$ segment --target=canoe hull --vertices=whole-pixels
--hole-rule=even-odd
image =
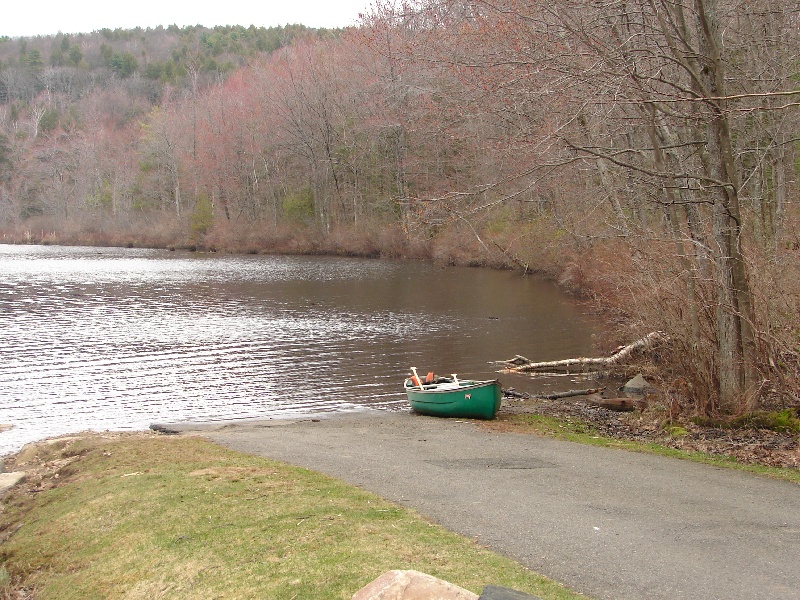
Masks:
[[[410,405],[415,412],[426,415],[442,417],[454,417],[492,420],[500,408],[502,397],[502,388],[498,380],[484,381],[467,381],[459,382],[458,387],[454,389],[452,385],[448,386],[427,386],[422,390],[414,386],[410,379],[404,384]]]

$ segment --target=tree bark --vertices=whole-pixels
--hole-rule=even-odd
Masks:
[[[698,21],[699,46],[705,59],[698,69],[700,84],[712,112],[712,119],[707,128],[707,167],[711,178],[724,183],[715,187],[713,213],[713,235],[715,240],[717,299],[716,313],[719,355],[719,379],[720,409],[731,411],[741,399],[742,394],[756,382],[753,301],[745,262],[741,249],[743,227],[739,199],[740,181],[734,158],[726,97],[725,74],[717,21],[717,0],[695,0],[695,8]]]

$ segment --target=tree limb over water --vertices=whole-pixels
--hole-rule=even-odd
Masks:
[[[500,362],[506,366],[502,369],[506,372],[526,373],[537,372],[567,372],[593,370],[604,370],[622,363],[637,351],[648,349],[657,341],[665,339],[665,335],[661,332],[651,332],[640,339],[619,349],[612,355],[608,357],[586,358],[585,357],[543,362],[534,362],[525,357],[518,355],[511,359]]]

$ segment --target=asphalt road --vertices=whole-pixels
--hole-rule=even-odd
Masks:
[[[667,458],[592,447],[530,435],[488,432],[469,422],[423,417],[407,413],[368,412],[312,420],[251,422],[202,429],[203,435],[225,446],[320,471],[410,507],[443,526],[467,536],[589,596],[618,600],[669,599],[800,599],[800,486],[754,475]],[[183,430],[197,430],[197,425],[184,425]]]

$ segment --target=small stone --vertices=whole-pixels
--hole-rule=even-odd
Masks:
[[[353,595],[352,600],[479,600],[478,595],[450,583],[420,572],[411,570],[393,570],[385,573]]]

